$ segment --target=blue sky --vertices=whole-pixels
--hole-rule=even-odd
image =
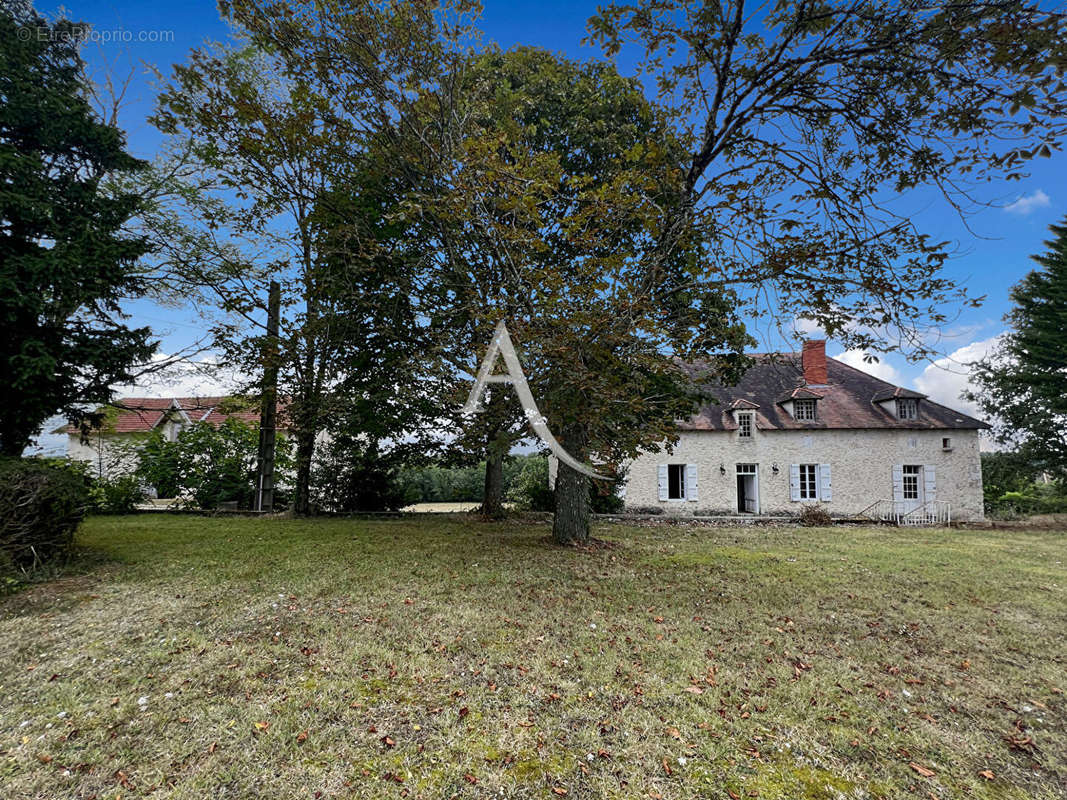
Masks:
[[[981,355],[990,340],[1003,330],[1002,318],[1009,308],[1010,287],[1033,267],[1029,255],[1042,251],[1048,225],[1067,215],[1067,155],[1058,152],[1033,164],[1033,176],[1022,181],[988,187],[982,199],[1006,206],[981,210],[969,219],[969,226],[982,237],[977,239],[944,203],[917,197],[909,213],[921,219],[922,228],[935,239],[955,241],[959,254],[948,263],[947,274],[964,284],[972,295],[988,296],[981,309],[967,309],[943,332],[940,347],[947,358],[936,363],[907,364],[902,358],[890,356],[874,368],[863,364],[861,353],[844,354],[845,360],[895,382],[918,388],[938,400],[966,409],[956,398],[966,379],[958,362]],[[175,3],[149,3],[130,0],[66,0],[62,5],[70,18],[90,23],[97,32],[127,31],[132,41],[90,42],[83,53],[92,69],[109,65],[117,76],[135,72],[121,117],[132,153],[150,160],[160,145],[160,135],[145,121],[153,108],[153,78],[144,64],[153,65],[168,74],[173,64],[185,61],[188,51],[208,40],[226,39],[229,29],[219,18],[215,4],[207,0],[192,0]],[[597,56],[600,51],[580,45],[587,17],[596,11],[596,3],[513,0],[487,0],[481,24],[485,40],[507,48],[518,43],[540,46],[578,58]],[[144,301],[129,306],[135,323],[151,325],[162,339],[162,351],[173,352],[195,340],[203,328],[192,309],[170,309]],[[51,16],[60,5],[37,1],[38,10]],[[837,356],[843,349],[831,342],[827,352]],[[633,65],[619,62],[624,73]]]

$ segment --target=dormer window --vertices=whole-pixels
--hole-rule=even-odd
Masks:
[[[801,421],[816,421],[816,400],[812,399],[798,399],[793,401],[793,415],[796,420]]]
[[[738,426],[738,434],[739,438],[752,438],[753,432],[753,416],[752,412],[740,412],[737,414]]]
[[[918,418],[917,407],[918,402],[916,398],[897,398],[896,403],[897,418],[903,420],[913,420]]]

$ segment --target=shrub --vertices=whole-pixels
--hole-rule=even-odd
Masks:
[[[239,507],[248,508],[254,503],[259,434],[257,429],[231,416],[217,427],[205,422],[198,422],[182,430],[172,444],[151,437],[142,452],[136,474],[145,482],[156,487],[161,496],[176,495],[191,499],[194,504],[203,509],[215,509],[222,503],[236,502]],[[279,435],[276,440],[274,509],[284,505],[292,464],[291,448],[285,436]]]
[[[592,513],[603,514],[614,514],[620,512],[624,506],[624,501],[617,493],[617,483],[606,484],[602,481],[590,481],[590,509]]]
[[[102,478],[93,481],[92,486],[93,510],[98,513],[107,514],[128,514],[135,510],[136,505],[144,500],[145,494],[139,478],[135,475],[125,475],[110,479]]]
[[[405,492],[398,480],[398,454],[384,453],[346,436],[334,439],[316,461],[313,477],[313,504],[320,510],[331,512],[367,512],[396,510],[406,505]]]
[[[830,514],[823,506],[815,504],[804,505],[798,516],[798,520],[799,524],[807,527],[825,527],[832,524],[832,520]]]
[[[84,471],[60,462],[31,459],[0,459],[0,568],[7,570],[14,569],[25,572],[45,564],[64,555],[69,551],[75,531],[91,504],[90,489]]]
[[[508,501],[515,504],[517,508],[530,511],[553,512],[555,507],[554,492],[548,487],[548,462],[546,457],[534,456],[524,460],[520,470],[511,483],[506,496]]]
[[[180,466],[181,456],[178,441],[168,441],[163,435],[162,431],[157,429],[150,434],[141,451],[137,469],[137,473],[144,482],[155,489],[158,498],[173,498],[178,495],[181,484]]]

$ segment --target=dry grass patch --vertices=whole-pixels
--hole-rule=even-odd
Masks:
[[[545,525],[452,519],[403,521],[212,519],[156,516],[89,520],[79,539],[94,560],[69,576],[0,600],[0,779],[7,797],[72,798],[338,797],[819,798],[1061,798],[1067,788],[1067,644],[1067,537],[1056,532],[832,529],[597,528],[597,536],[617,545],[580,552],[545,545]]]

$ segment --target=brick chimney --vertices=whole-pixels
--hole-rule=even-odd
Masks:
[[[802,366],[805,383],[809,385],[826,385],[828,381],[825,348],[825,340],[810,340],[803,343],[802,360]]]

